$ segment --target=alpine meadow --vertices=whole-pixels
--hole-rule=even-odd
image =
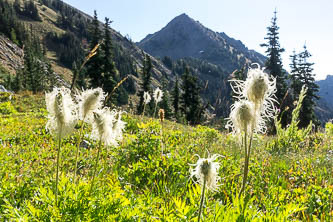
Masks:
[[[196,221],[223,221],[227,222],[258,221],[333,221],[333,125],[332,78],[328,75],[326,80],[316,81],[317,67],[312,58],[310,40],[300,45],[301,50],[282,48],[279,20],[285,14],[271,6],[271,20],[265,21],[266,33],[260,39],[264,55],[222,32],[213,31],[184,13],[175,17],[162,29],[136,42],[114,30],[112,13],[100,22],[97,3],[81,1],[82,7],[97,7],[86,13],[60,0],[0,0],[0,221]],[[149,16],[148,8],[140,15],[121,12],[129,18],[138,19],[138,27],[143,16]],[[289,57],[290,64],[285,64],[283,55],[289,50],[294,50]],[[161,18],[171,12],[167,7],[160,11]],[[109,2],[102,7],[120,4]],[[140,4],[147,5],[148,0],[143,0]],[[160,18],[156,18],[155,24],[160,24]]]

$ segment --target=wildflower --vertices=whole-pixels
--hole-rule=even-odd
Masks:
[[[252,129],[252,122],[254,118],[255,113],[254,112],[254,104],[246,100],[241,100],[236,102],[231,106],[231,111],[230,115],[229,120],[226,126],[227,128],[231,127],[234,133],[238,134],[245,131],[249,133]]]
[[[161,91],[158,87],[154,92],[153,96],[156,103],[158,103],[162,100],[163,94],[162,89]]]
[[[125,128],[126,122],[125,122],[121,120],[121,116],[123,112],[121,111],[120,110],[117,114],[118,116],[113,126],[113,130],[115,135],[116,140],[119,141],[123,139],[123,136],[122,135]]]
[[[101,109],[104,100],[106,96],[106,95],[101,88],[97,88],[95,89],[90,89],[82,92],[82,94],[78,96],[79,106],[79,115],[80,119],[89,122],[93,121],[93,112],[98,109]]]
[[[218,162],[214,162],[214,161],[221,156],[216,154],[208,158],[201,158],[198,156],[199,158],[196,164],[189,164],[196,167],[194,169],[190,169],[191,177],[191,178],[196,177],[198,181],[198,182],[202,187],[205,183],[207,187],[207,188],[213,191],[216,191],[219,185],[218,184],[220,177],[218,176],[218,172],[220,165]]]
[[[70,95],[70,90],[66,88],[62,87],[63,88],[54,88],[52,92],[46,93],[45,98],[46,102],[46,106],[49,113],[48,116],[48,121],[45,127],[53,134],[59,136],[60,139],[72,133],[77,120],[75,111],[76,107]]]
[[[76,122],[76,111],[75,113],[76,108],[71,98],[70,94],[70,90],[63,87],[61,88],[54,88],[52,92],[46,94],[45,96],[47,109],[49,113],[48,116],[48,121],[46,127],[50,132],[58,137],[58,147],[56,161],[56,183],[55,194],[56,206],[58,202],[58,188],[59,172],[60,156],[61,142],[62,138],[72,133],[74,129],[74,126]]]
[[[111,111],[107,108],[103,108],[105,109],[95,110],[93,113],[93,127],[92,131],[91,136],[94,139],[99,140],[104,143],[104,145],[108,146],[111,145],[117,146],[118,145],[115,134],[113,130],[113,126],[115,121],[115,111]]]
[[[148,104],[151,100],[151,96],[150,96],[149,92],[144,92],[144,104]]]
[[[163,93],[158,87],[154,92],[153,96],[155,101],[155,107],[153,117],[155,117],[155,116],[157,105],[162,99],[163,95]]]
[[[254,131],[264,133],[266,129],[265,119],[269,119],[274,117],[277,112],[276,108],[273,104],[276,102],[274,93],[276,92],[276,79],[270,79],[269,76],[258,66],[258,68],[250,68],[247,75],[247,79],[245,81],[239,80],[233,80],[232,89],[236,95],[235,97],[241,100],[247,100],[253,103],[254,107],[253,123]],[[233,106],[236,108],[236,105]]]

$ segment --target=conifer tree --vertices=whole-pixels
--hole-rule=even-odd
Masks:
[[[112,91],[116,84],[116,73],[117,73],[113,59],[112,46],[110,28],[110,22],[109,18],[105,18],[104,31],[104,40],[101,47],[102,51],[102,59],[103,67],[102,65],[103,81],[103,90],[108,93]],[[113,97],[115,98],[116,97],[113,93]]]
[[[300,88],[303,84],[308,88],[307,93],[305,98],[304,98],[302,106],[299,117],[300,121],[298,126],[302,128],[309,126],[307,125],[312,121],[315,125],[319,125],[320,123],[314,113],[315,105],[316,105],[315,100],[320,98],[317,94],[319,90],[319,86],[315,82],[312,65],[315,65],[307,60],[311,57],[311,55],[304,44],[304,49],[301,53],[292,55],[292,63],[290,64],[291,70],[292,81],[292,85],[294,93],[294,98],[297,99],[300,93]]]
[[[137,107],[137,111],[139,115],[140,114],[143,112],[144,102],[144,92],[149,92],[151,96],[152,95],[151,86],[151,73],[152,65],[150,56],[146,54],[143,54],[144,59],[143,64],[142,72],[141,77],[140,90],[138,93],[139,99],[140,97],[139,103]],[[146,111],[147,109],[149,107],[146,107]]]
[[[303,83],[302,85],[301,79],[302,79],[299,72],[299,63],[300,63],[298,53],[297,55],[295,50],[294,50],[292,55],[290,55],[291,62],[290,65],[290,69],[291,69],[290,73],[291,75],[289,77],[291,81],[291,85],[290,86],[293,91],[293,94],[295,98],[298,98],[298,96],[301,90]]]
[[[15,0],[13,6],[16,12],[16,13],[21,14],[21,11],[20,0]]]
[[[102,85],[102,57],[100,47],[99,47],[96,52],[97,52],[87,63],[87,73],[90,78],[90,86],[94,88],[99,87]],[[101,39],[101,34],[99,26],[99,23],[96,10],[94,12],[94,16],[90,32],[91,37],[90,50],[92,50],[96,45],[100,43]]]
[[[271,21],[271,26],[267,27],[268,32],[267,33],[267,37],[263,38],[268,42],[260,45],[263,47],[266,47],[266,54],[268,58],[265,64],[266,69],[272,76],[276,78],[276,85],[277,91],[276,93],[277,101],[281,110],[284,110],[287,105],[284,99],[287,94],[286,74],[282,66],[281,54],[286,50],[280,46],[279,39],[279,31],[278,33],[279,28],[277,25],[277,19],[276,14],[278,13],[274,10],[274,15]],[[283,120],[280,122],[284,123],[287,121]]]
[[[197,78],[189,73],[189,69],[186,66],[185,71],[185,72],[182,76],[182,89],[183,93],[181,97],[181,109],[188,123],[192,124],[196,124],[200,121],[202,113],[201,114],[202,109],[201,108],[199,92],[199,88],[197,84]]]
[[[160,106],[160,108],[164,109],[164,112],[165,118],[169,119],[171,116],[171,110],[169,102],[169,94],[168,90],[167,81],[165,77],[163,77],[162,82],[162,87],[163,95],[162,100],[159,106]]]
[[[174,87],[172,93],[172,103],[174,110],[174,116],[178,121],[179,119],[179,110],[180,96],[179,83],[179,79],[177,75]]]

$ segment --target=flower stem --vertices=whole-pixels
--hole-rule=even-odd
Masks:
[[[59,175],[58,177],[59,172],[59,168],[60,156],[61,140],[61,136],[60,134],[62,133],[60,133],[58,139],[58,144],[57,159],[56,174],[56,189],[55,193],[56,203],[56,207],[58,203],[58,185]]]
[[[202,211],[203,204],[205,195],[206,178],[204,178],[204,184],[203,182],[202,192],[200,204],[198,219],[198,222],[200,222]]]
[[[253,132],[252,130],[250,137],[250,139],[248,147],[247,146],[247,142],[245,142],[245,148],[246,146],[245,150],[246,154],[245,152],[245,160],[244,171],[243,184],[242,189],[240,193],[240,196],[244,190],[245,191],[247,179],[248,177],[248,169],[249,165],[250,153],[252,145],[253,136]],[[245,136],[246,137],[247,137],[246,133]],[[247,138],[244,139],[247,140]]]
[[[143,111],[141,117],[141,122],[144,115],[146,104],[144,104]]]
[[[74,176],[73,181],[75,184],[76,180],[77,169],[78,163],[79,149],[81,141],[82,141],[83,128],[84,124],[84,119],[80,129],[77,141],[77,144],[75,158],[75,165]]]
[[[245,131],[244,138],[244,144],[245,158],[244,165],[243,178],[243,182],[242,187],[240,192],[240,196],[239,194],[240,197],[243,192],[244,192],[246,185],[247,176],[248,166],[248,157],[247,140],[247,131]]]
[[[155,115],[157,107],[157,102],[156,102],[154,111],[153,118],[155,118]]]
[[[94,182],[95,177],[97,169],[98,161],[100,153],[101,145],[101,139],[99,143],[98,151],[95,161],[95,165],[94,169],[93,174],[91,185],[91,186],[89,194],[91,194],[93,188]]]

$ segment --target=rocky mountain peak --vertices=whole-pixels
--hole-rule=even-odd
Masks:
[[[249,50],[238,40],[231,38],[224,33],[219,33],[209,29],[204,26],[199,22],[189,17],[187,14],[183,13],[172,20],[163,28],[159,31],[148,35],[141,41],[137,45],[144,50],[154,56],[161,57],[167,56],[175,59],[179,59],[189,57],[200,59],[220,66],[227,71],[231,72],[247,63],[251,63],[255,62],[262,65],[264,63],[265,57],[258,53]]]

